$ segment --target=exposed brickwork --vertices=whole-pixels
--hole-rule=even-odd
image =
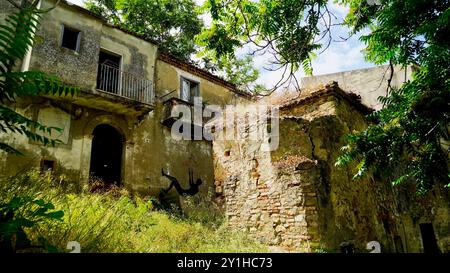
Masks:
[[[275,151],[265,152],[260,149],[262,142],[248,139],[232,141],[213,141],[215,178],[217,202],[222,205],[230,226],[234,228],[247,230],[262,242],[298,251],[314,251],[320,248],[328,251],[339,252],[341,243],[353,244],[358,252],[367,252],[366,245],[369,241],[379,241],[383,252],[422,252],[418,223],[431,222],[435,227],[442,251],[448,251],[448,243],[449,199],[442,191],[436,194],[437,198],[430,196],[423,199],[425,203],[433,205],[418,208],[415,201],[401,200],[397,191],[403,188],[392,188],[389,181],[369,175],[359,180],[352,179],[354,167],[342,168],[335,167],[334,163],[344,142],[344,136],[354,130],[360,130],[367,126],[363,115],[371,111],[358,103],[357,98],[342,92],[335,83],[309,96],[280,107],[280,145]],[[409,207],[399,211],[399,204]],[[433,210],[440,212],[432,214]]]

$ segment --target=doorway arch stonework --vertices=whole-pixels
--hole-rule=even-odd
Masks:
[[[121,185],[125,185],[129,179],[130,171],[129,173],[129,168],[126,167],[128,163],[131,163],[132,152],[133,148],[132,134],[127,121],[123,117],[109,114],[105,115],[94,116],[85,126],[83,132],[83,144],[81,149],[80,176],[80,181],[83,183],[88,183],[89,181],[91,160],[92,142],[94,137],[93,133],[96,127],[102,124],[108,125],[114,128],[122,136],[123,142],[122,154],[121,171]]]

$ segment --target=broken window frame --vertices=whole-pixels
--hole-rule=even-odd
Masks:
[[[193,104],[194,102],[194,97],[199,97],[200,95],[200,83],[187,78],[186,78],[182,76],[180,78],[180,99],[182,100]],[[185,91],[187,86],[188,90],[189,88],[189,92]]]
[[[62,24],[61,27],[61,32],[60,47],[63,48],[71,50],[77,52],[79,52],[80,48],[81,35],[81,31],[75,28]],[[64,45],[64,35],[66,30],[68,30],[72,32],[76,32],[77,34],[77,38],[76,42],[75,49]]]

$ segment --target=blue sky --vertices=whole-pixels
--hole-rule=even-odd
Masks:
[[[365,62],[362,51],[365,46],[359,40],[359,35],[356,35],[343,42],[334,41],[326,51],[319,55],[314,59],[312,64],[313,68],[313,75],[319,75],[370,67],[375,65]],[[274,72],[265,70],[264,67],[268,65],[269,56],[265,55],[266,56],[259,56],[254,58],[254,64],[260,71],[260,78],[258,82],[270,87],[280,79],[282,71]],[[337,19],[333,19],[335,24],[343,21],[342,20],[348,11],[348,9],[333,3],[333,0],[329,0],[329,4],[332,12],[336,15]],[[332,30],[334,40],[340,40],[340,37],[348,37],[348,29],[340,26],[335,26]],[[67,0],[70,2],[83,6],[83,0]],[[203,19],[207,25],[210,21],[210,18],[204,15]],[[195,0],[200,5],[206,0]],[[301,77],[303,73],[299,73],[298,76]]]

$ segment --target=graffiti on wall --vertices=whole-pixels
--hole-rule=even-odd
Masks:
[[[202,181],[199,177],[194,183],[193,175],[193,171],[190,167],[188,171],[189,173],[189,188],[184,190],[178,180],[174,177],[164,172],[164,169],[161,170],[162,174],[162,176],[167,177],[171,182],[168,188],[167,189],[163,189],[163,192],[168,193],[172,188],[176,188],[175,189],[179,195],[186,196],[193,196],[199,192],[199,187],[202,183]]]

